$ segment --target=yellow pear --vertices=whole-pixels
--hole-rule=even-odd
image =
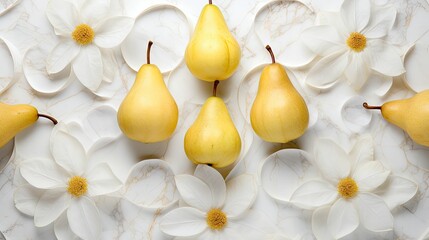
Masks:
[[[0,103],[0,147],[2,147],[12,139],[20,132],[32,125],[37,121],[39,117],[49,118],[54,124],[57,124],[57,120],[50,116],[43,114],[39,114],[37,109],[30,105],[25,104],[13,105],[9,105],[4,103]]]
[[[191,73],[197,78],[206,81],[212,82],[216,80],[224,80],[230,77],[237,68],[240,61],[241,53],[240,46],[230,32],[223,16],[218,7],[212,4],[211,1],[204,7],[201,13],[193,35],[187,47],[185,54],[186,63]]]
[[[239,155],[241,150],[241,141],[240,136],[230,116],[227,108],[222,99],[216,96],[216,87],[219,81],[215,81],[214,94],[206,100],[196,120],[186,133],[184,141],[184,146],[187,157],[196,164],[209,164],[216,168],[223,168],[233,163]]]
[[[150,50],[153,43],[149,41],[147,51],[147,64],[142,65],[137,74],[134,84],[120,106],[117,116],[118,123],[120,128],[125,135],[131,139],[145,143],[150,143],[159,142],[168,139],[172,134],[176,127],[178,119],[178,108],[175,101],[164,82],[163,77],[159,69],[156,65],[150,63]]]
[[[260,79],[257,94],[251,109],[250,117],[252,126],[257,135],[267,142],[285,143],[298,138],[306,131],[309,121],[309,114],[307,106],[303,98],[294,87],[289,78],[283,66],[275,62],[275,58],[270,46],[265,47],[270,53],[272,60],[272,64],[267,65],[263,70]]]
[[[366,102],[362,105],[367,109],[376,109],[381,110],[382,116],[389,122],[401,128],[410,136],[412,140],[419,144],[429,147],[429,90],[425,90],[408,99],[390,101],[385,103],[381,106],[369,106]]]

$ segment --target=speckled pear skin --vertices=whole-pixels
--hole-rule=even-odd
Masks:
[[[387,102],[381,106],[381,112],[384,118],[389,122],[399,127],[408,133],[412,140],[421,145],[429,147],[429,90],[425,90],[408,99],[398,100]]]
[[[4,103],[0,103],[0,147],[2,147],[6,144],[12,139],[20,132],[32,125],[37,121],[38,117],[38,112],[36,108],[30,105],[23,104],[17,105],[9,105]]]

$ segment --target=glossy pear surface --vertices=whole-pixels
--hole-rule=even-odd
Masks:
[[[212,82],[216,80],[224,80],[230,77],[237,68],[240,61],[241,53],[240,46],[230,32],[223,16],[221,12],[217,6],[208,3],[203,9],[201,13],[193,35],[187,47],[185,54],[186,63],[190,71],[196,78],[207,81]]]
[[[184,146],[186,154],[190,160],[196,164],[211,164],[216,168],[220,168],[225,167],[233,163],[239,156],[241,149],[241,141],[240,136],[229,114],[226,106],[221,98],[217,97],[209,97],[206,101],[193,125],[189,128],[185,135]]]
[[[401,128],[406,131],[413,141],[419,144],[429,147],[429,90],[421,92],[410,98],[401,100],[396,100],[388,102],[382,105],[381,112],[384,118],[391,123]]]
[[[30,105],[23,104],[19,105],[11,105],[0,103],[0,147],[2,147],[12,139],[19,133],[36,122],[38,118],[38,112],[36,108]]]
[[[145,64],[140,69],[137,74],[134,84],[120,106],[117,117],[120,128],[126,136],[134,140],[146,143],[152,143],[162,141],[168,139],[172,134],[176,127],[178,119],[178,108],[176,103],[165,84],[161,73],[158,67],[152,64]]]
[[[257,94],[251,109],[250,117],[252,126],[257,135],[267,142],[285,143],[298,138],[306,131],[309,121],[309,114],[307,106],[304,100],[297,90],[293,86],[283,66],[277,63],[272,63],[264,68],[260,78]]]

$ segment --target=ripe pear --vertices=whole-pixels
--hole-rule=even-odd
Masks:
[[[223,16],[218,7],[212,4],[211,1],[204,7],[201,13],[193,35],[187,47],[185,54],[186,63],[191,73],[197,78],[205,81],[212,82],[216,80],[224,80],[230,77],[234,72],[238,66],[241,56],[241,51],[238,43],[230,32]]]
[[[216,168],[223,168],[233,163],[239,155],[241,150],[241,141],[240,136],[230,116],[227,108],[222,99],[216,96],[216,87],[219,81],[215,81],[214,94],[206,100],[197,118],[193,124],[188,130],[185,135],[184,143],[185,153],[190,160],[196,164],[209,164]]]
[[[411,138],[415,142],[421,145],[429,147],[429,90],[425,90],[408,99],[390,101],[385,103],[381,106],[369,106],[366,102],[362,105],[367,109],[376,109],[381,110],[382,116],[389,122],[404,130]]]
[[[37,121],[39,117],[49,118],[54,124],[57,124],[57,120],[50,116],[43,114],[39,114],[37,109],[30,105],[25,104],[13,105],[9,105],[4,103],[0,103],[0,148],[4,146],[20,132],[32,125]]]
[[[142,65],[137,74],[134,84],[120,106],[117,116],[118,123],[121,130],[128,138],[145,143],[150,143],[159,142],[170,138],[176,127],[178,120],[178,108],[175,101],[164,82],[163,77],[159,69],[156,65],[150,63],[150,50],[153,43],[149,40],[147,51],[147,64]]]
[[[285,143],[298,138],[306,131],[309,121],[309,114],[307,106],[303,98],[294,87],[289,78],[283,66],[275,62],[275,57],[270,46],[265,47],[270,53],[272,60],[272,64],[267,65],[263,70],[260,79],[257,94],[251,109],[250,117],[252,126],[257,135],[267,142]]]

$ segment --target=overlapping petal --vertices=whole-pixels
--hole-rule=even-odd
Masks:
[[[56,47],[52,50],[48,57],[46,61],[46,69],[49,75],[50,74],[54,74],[58,73],[66,68],[75,58],[79,53],[80,52],[80,48],[75,42],[68,40],[62,40],[62,41],[58,43]]]
[[[336,239],[338,239],[347,235],[354,231],[359,225],[359,216],[353,203],[340,197],[331,207],[328,216],[327,221],[327,225],[330,232]]]
[[[356,90],[360,90],[362,87],[366,82],[370,73],[370,68],[367,63],[366,52],[360,53],[351,52],[350,55],[350,62],[348,66],[346,68],[344,73],[347,78],[347,81],[349,85],[353,86]]]
[[[103,65],[99,48],[94,45],[89,45],[81,48],[80,52],[73,62],[72,68],[74,73],[82,84],[86,87],[92,91],[96,91],[100,85],[103,79]]]
[[[390,209],[393,209],[400,205],[405,203],[415,196],[418,190],[418,187],[416,183],[408,179],[398,176],[390,176],[387,180],[385,184],[384,184],[378,189],[374,192],[384,200]]]
[[[62,167],[68,172],[74,175],[82,175],[86,168],[87,164],[87,160],[86,153],[83,147],[79,141],[69,134],[61,130],[58,130],[51,139],[50,143],[51,147],[51,151],[53,156],[56,163]]]
[[[46,12],[48,18],[50,22],[53,26],[55,30],[56,34],[61,35],[66,37],[70,37],[70,35],[73,31],[79,22],[78,21],[79,15],[78,11],[73,3],[65,1],[50,0],[47,5]]]
[[[372,191],[374,190],[386,181],[387,177],[390,175],[390,171],[384,169],[383,165],[377,161],[371,161],[359,166],[353,174],[353,177],[359,187],[359,191]]]
[[[396,19],[397,12],[395,8],[393,7],[385,7],[381,9],[376,9],[378,10],[376,14],[372,14],[369,21],[368,25],[363,29],[362,33],[368,38],[381,38],[387,35],[387,34],[392,28]]]
[[[374,194],[370,193],[360,193],[354,201],[359,213],[360,220],[363,226],[369,230],[376,232],[388,231],[393,229],[393,217],[387,205],[381,198]]]
[[[67,211],[67,217],[69,224],[70,228],[75,234],[81,238],[86,240],[99,239],[101,235],[101,219],[99,211],[96,206],[93,200],[92,200],[84,196],[73,201]]]
[[[337,183],[339,180],[349,176],[351,167],[349,158],[342,148],[340,148],[337,144],[330,140],[325,139],[319,141],[315,149],[316,163],[318,167],[327,180]]]
[[[74,234],[71,230],[69,225],[66,212],[65,212],[55,221],[54,226],[54,233],[58,240],[77,240],[80,238]]]
[[[354,32],[361,32],[367,25],[369,21],[371,14],[371,4],[370,0],[347,0],[349,1],[344,1],[340,11],[342,19],[348,29]]]
[[[189,205],[203,211],[208,212],[213,206],[214,198],[210,189],[208,185],[198,178],[190,175],[177,175],[175,178],[177,188],[183,200]]]
[[[235,217],[239,216],[249,209],[255,200],[257,195],[257,187],[255,178],[251,175],[247,174],[243,174],[229,180],[226,184],[227,190],[227,194],[224,207],[223,205],[223,211],[230,217]]]
[[[369,51],[369,60],[371,68],[376,71],[385,75],[390,76],[397,76],[403,74],[405,71],[400,55],[396,49],[382,40],[373,40],[369,42],[367,47]]]
[[[160,223],[160,227],[163,232],[170,235],[174,236],[185,237],[189,237],[197,235],[203,232],[207,227],[206,218],[204,213],[194,208],[186,207],[182,207],[184,208],[179,208],[171,211],[164,216]]]
[[[68,177],[71,177],[66,171],[57,165],[54,161],[47,159],[41,160],[33,160],[24,162],[21,167],[20,171],[25,180],[26,180],[32,185],[37,188],[48,189],[52,189],[62,187],[66,187]]]
[[[311,180],[304,183],[295,190],[291,197],[291,202],[303,208],[308,209],[313,209],[327,205],[333,202],[338,196],[337,189],[330,183],[320,180]]]
[[[306,83],[313,87],[317,88],[324,89],[332,87],[343,74],[343,73],[346,68],[349,61],[349,56],[345,49],[344,50],[340,50],[324,57],[313,66],[308,73],[306,79]]]
[[[87,179],[88,183],[88,194],[91,196],[96,196],[111,193],[119,189],[122,185],[121,181],[115,176],[110,167],[107,163],[100,163],[93,168],[88,172],[85,175]]]
[[[321,56],[326,56],[343,49],[344,50],[346,46],[345,45],[344,39],[342,39],[335,28],[329,25],[319,25],[308,28],[301,33],[301,39],[309,49]]]
[[[194,173],[194,175],[204,182],[208,185],[212,193],[213,199],[213,204],[211,207],[217,208],[221,208],[224,204],[227,192],[227,187],[223,178],[221,174],[213,168],[203,164],[199,164],[201,165],[198,165]]]
[[[96,34],[95,35],[94,41],[96,45],[102,48],[112,48],[117,46],[124,40],[131,30],[135,21],[132,18],[120,16],[116,16],[118,17],[113,17],[106,20],[99,25],[95,30]]]
[[[46,191],[45,192],[40,199],[37,204],[34,214],[34,220],[35,226],[40,227],[46,226],[56,220],[70,205],[72,201],[71,195],[67,193],[65,189],[58,189],[54,190]]]

